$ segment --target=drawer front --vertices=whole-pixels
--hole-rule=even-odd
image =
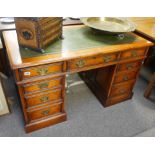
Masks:
[[[62,104],[56,104],[56,105],[44,107],[43,108],[32,111],[27,111],[28,120],[31,121],[32,121],[46,117],[50,117],[48,116],[58,113],[62,112],[61,111]]]
[[[138,61],[134,62],[128,63],[118,65],[117,71],[120,72],[118,71],[123,71],[128,70],[129,71],[140,67],[142,63],[142,61]]]
[[[85,67],[89,67],[101,64],[113,62],[117,60],[117,55],[118,55],[116,52],[115,54],[111,54],[100,56],[95,56],[87,58],[73,60],[69,61],[69,65],[67,66],[69,66],[69,70],[74,70],[78,69],[77,70]]]
[[[110,97],[119,95],[128,93],[132,90],[133,86],[133,85],[135,81],[131,81],[133,82],[125,82],[125,85],[124,83],[115,85],[114,86],[113,85],[110,93]]]
[[[144,49],[134,49],[136,50],[125,51],[121,53],[121,60],[124,59],[128,59],[133,58],[131,59],[140,57],[142,56],[145,56],[146,50]]]
[[[32,67],[23,69],[20,69],[20,75],[21,79],[26,79],[32,77],[40,76],[44,76],[46,75],[59,73],[63,72],[63,63],[55,63],[53,64],[40,66],[36,67]]]
[[[125,94],[121,94],[121,95],[110,98],[109,99],[107,103],[108,106],[113,105],[117,103],[121,102],[128,99],[132,97],[132,93],[127,93]]]
[[[135,79],[137,75],[137,71],[133,71],[131,72],[120,72],[118,75],[117,73],[114,80],[114,84],[127,81],[130,80]]]
[[[62,90],[60,89],[54,89],[56,90],[51,90],[44,93],[39,93],[35,95],[31,96],[29,96],[25,97],[27,107],[30,107],[35,106],[40,104],[51,103],[57,100],[63,99],[62,98]]]
[[[23,85],[24,92],[26,93],[30,93],[43,90],[47,89],[54,88],[58,87],[62,85],[62,77],[58,77],[56,78],[45,80],[40,81],[36,82]]]

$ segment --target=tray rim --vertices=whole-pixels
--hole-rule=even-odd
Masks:
[[[132,32],[135,31],[136,27],[136,24],[126,18],[120,17],[81,17],[80,19],[83,24],[95,30],[98,30],[102,32],[114,34],[119,34],[128,32]],[[125,22],[130,25],[130,28],[124,31],[110,31],[106,29],[102,29],[98,28],[98,29],[92,25],[87,22],[87,20],[90,18],[112,18],[116,19],[121,20],[124,22]]]

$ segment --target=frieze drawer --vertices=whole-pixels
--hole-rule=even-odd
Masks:
[[[55,74],[63,72],[63,62],[59,62],[61,63],[56,63],[52,64],[39,66],[26,68],[22,69],[19,70],[21,79],[26,79],[32,77],[43,76],[51,74]]]
[[[55,77],[57,78],[48,79],[35,82],[26,84],[23,85],[24,92],[27,94],[35,92],[44,90],[48,89],[55,88],[62,86],[62,83],[63,77]]]
[[[146,50],[144,49],[132,49],[134,50],[124,51],[121,53],[121,60],[124,59],[132,59],[140,57],[144,57],[146,53]]]
[[[118,53],[114,53],[112,54],[104,55],[100,56],[102,55],[98,56],[94,56],[86,58],[82,58],[74,60],[69,61],[68,67],[70,67],[67,69],[72,70],[79,70],[86,67],[91,67],[97,65],[111,63],[116,61],[117,59]]]
[[[46,91],[43,93],[38,93],[34,95],[29,96],[25,96],[26,106],[27,107],[37,106],[37,105],[49,103],[49,104],[58,100],[61,100],[62,98],[62,90],[60,89],[53,89],[55,90],[51,89],[53,90]]]
[[[51,115],[58,113],[60,113],[62,108],[62,104],[60,103],[58,104],[48,106],[38,109],[31,111],[27,111],[28,120],[31,122],[32,121],[43,118],[48,117]]]

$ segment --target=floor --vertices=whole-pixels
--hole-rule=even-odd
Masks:
[[[82,136],[85,137],[89,136],[96,137],[101,137],[105,136],[111,137],[111,136],[115,137],[138,136],[142,136],[141,133],[145,132],[151,129],[155,126],[155,90],[152,94],[150,100],[145,99],[143,96],[144,91],[148,83],[142,78],[140,76],[134,90],[134,95],[132,99],[113,106],[104,109],[96,98],[82,81],[79,81],[81,79],[75,74],[69,78],[79,80],[77,84],[73,84],[69,89],[66,99],[66,109],[68,116],[68,121],[52,126],[43,129],[27,134],[25,133],[24,128],[23,118],[15,87],[11,78],[4,80],[5,89],[9,98],[9,102],[11,105],[11,109],[12,113],[8,115],[2,116],[0,118],[0,136],[15,137],[34,136],[41,137],[39,136],[59,137],[57,136],[66,137],[78,137]]]

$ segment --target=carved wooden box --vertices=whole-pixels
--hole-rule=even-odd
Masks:
[[[61,37],[62,33],[62,18],[60,17],[29,17],[23,18],[25,17],[18,17],[20,18],[15,18],[15,22],[18,39],[19,45],[21,46],[30,48],[35,49],[40,51],[55,40]]]

